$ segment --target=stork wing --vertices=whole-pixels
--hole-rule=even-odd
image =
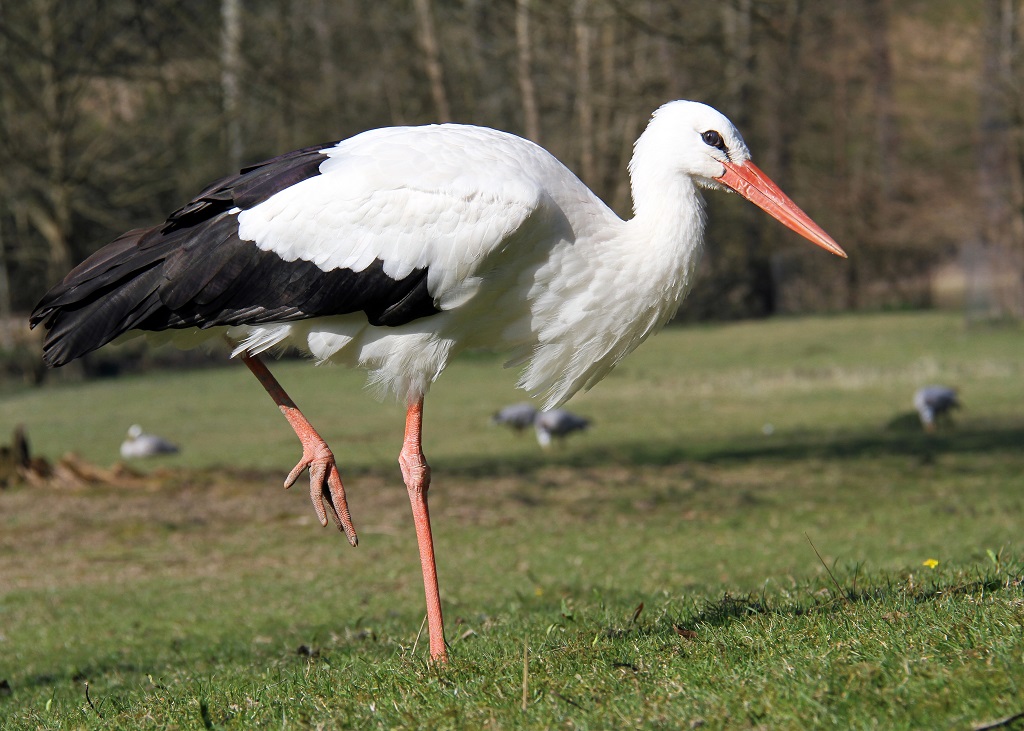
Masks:
[[[496,155],[490,146],[530,145],[510,136],[472,127],[382,129],[332,145],[306,148],[251,167],[210,186],[159,227],[129,232],[82,263],[44,297],[31,317],[33,326],[42,322],[49,328],[43,354],[50,365],[61,365],[110,341],[126,331],[265,323],[364,311],[372,325],[399,325],[457,305],[479,284],[475,275],[490,253],[500,250],[539,205],[543,191],[525,176],[486,175],[499,164],[510,165],[516,151]],[[502,180],[502,186],[488,185],[488,180]]]
[[[289,261],[309,261],[324,271],[364,272],[379,262],[383,275],[400,282],[417,272],[426,272],[426,289],[440,310],[456,305],[483,261],[502,248],[545,199],[543,188],[523,170],[524,155],[547,153],[517,137],[479,128],[446,125],[434,127],[384,129],[360,135],[323,152],[330,158],[320,166],[320,175],[301,182],[238,215],[240,237]]]

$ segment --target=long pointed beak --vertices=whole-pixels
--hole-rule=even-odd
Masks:
[[[740,163],[724,162],[725,172],[717,180],[756,205],[788,227],[817,245],[843,258],[848,256],[839,245],[805,213],[769,178],[751,161]]]

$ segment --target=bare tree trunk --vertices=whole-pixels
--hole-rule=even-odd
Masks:
[[[337,71],[334,59],[331,41],[332,19],[327,11],[326,0],[314,0],[312,10],[313,17],[311,23],[316,42],[319,59],[320,87],[324,96],[323,101],[324,107],[330,109],[336,108],[338,96]]]
[[[425,71],[427,75],[438,121],[446,122],[451,120],[451,112],[444,82],[444,73],[438,40],[434,23],[431,0],[413,0],[415,10],[420,28],[420,37],[424,58]]]
[[[889,0],[865,0],[866,25],[871,31],[868,35],[871,46],[871,68],[875,113],[875,122],[877,147],[878,193],[882,199],[888,198],[895,188],[896,162],[899,158],[897,129],[894,111],[893,88],[893,68],[889,37]]]
[[[774,142],[766,152],[768,157],[774,156],[772,174],[791,181],[793,148],[800,136],[799,124],[791,118],[790,110],[800,97],[802,75],[799,70],[801,44],[800,21],[803,10],[802,0],[786,0],[779,13],[781,30],[777,60],[778,88],[765,92],[771,110],[766,116],[772,120],[774,127],[766,138]],[[772,258],[766,250],[765,241],[776,241],[781,232],[775,228],[765,228],[766,221],[749,207],[745,207],[746,223],[750,235],[747,253],[751,292],[748,296],[748,308],[750,312],[765,315],[776,314],[781,299]],[[738,30],[736,91],[745,118],[743,124],[752,124],[754,116],[752,108],[757,93],[754,71],[752,18],[755,12],[752,0],[742,0],[740,7],[742,12]],[[772,84],[762,79],[761,83],[770,88]],[[757,216],[755,221],[750,220],[749,216]]]
[[[753,57],[751,39],[751,26],[752,0],[737,0],[730,3],[723,3],[721,7],[723,18],[723,30],[728,53],[726,60],[725,80],[725,91],[728,98],[737,106],[737,111],[733,112],[733,118],[742,128],[750,117],[750,113],[747,107],[752,78]]]
[[[236,170],[241,167],[243,152],[240,117],[240,84],[241,62],[240,49],[242,32],[241,19],[241,0],[222,0],[221,8],[222,16],[221,41],[221,80],[225,121],[225,140],[228,163],[231,169]]]
[[[384,69],[393,69],[399,67],[398,57],[407,51],[404,47],[399,48],[395,40],[395,34],[390,32],[386,23],[375,22],[371,20],[367,29],[372,36],[375,45],[379,50],[381,64]],[[401,126],[408,123],[406,106],[404,96],[397,86],[400,82],[393,78],[393,74],[385,73],[380,76],[378,94],[382,91],[391,125]]]
[[[840,0],[832,5],[831,22],[831,42],[834,54],[831,65],[833,112],[832,135],[833,162],[837,179],[843,181],[840,195],[836,197],[832,204],[839,220],[847,222],[846,229],[835,234],[848,236],[855,240],[861,240],[865,236],[864,219],[859,204],[858,176],[854,175],[855,166],[850,158],[851,140],[855,135],[851,109],[855,105],[851,95],[851,74],[857,67],[857,60],[852,51],[852,44],[849,35],[856,32],[852,27],[853,20],[846,0]],[[846,292],[843,307],[854,311],[860,304],[860,267],[856,261],[844,263]]]
[[[607,16],[600,20],[599,49],[599,70],[598,93],[595,100],[596,104],[594,141],[597,179],[601,187],[597,192],[605,198],[609,193],[611,175],[622,175],[618,170],[611,170],[612,156],[610,150],[610,144],[612,139],[613,103],[616,87],[616,43],[615,24]]]
[[[71,252],[68,237],[71,219],[70,194],[68,187],[68,148],[67,129],[63,123],[62,105],[64,93],[56,66],[57,61],[56,32],[53,21],[56,10],[51,1],[39,2],[39,35],[41,50],[41,99],[48,127],[46,143],[48,176],[47,195],[49,202],[49,211],[40,205],[29,204],[26,209],[31,221],[47,242],[49,249],[48,272],[49,279],[54,282],[62,278],[71,266]]]
[[[4,219],[0,214],[0,323],[8,321],[12,314],[12,305],[9,272],[7,264],[7,251],[3,234],[3,227]],[[8,347],[12,344],[5,341],[7,329],[0,325],[0,347]]]
[[[535,89],[532,76],[532,49],[530,31],[530,0],[517,0],[515,25],[517,49],[517,74],[523,108],[525,136],[535,142],[540,143],[540,123]]]
[[[1012,131],[1014,81],[1012,71],[1015,36],[1013,0],[985,0],[982,33],[983,63],[980,81],[978,168],[979,172],[979,195],[984,213],[980,235],[982,244],[993,260],[993,271],[1000,274],[992,284],[990,306],[992,315],[1024,317],[1024,282],[1020,276],[1024,259],[1024,214],[1015,203],[1021,200],[1021,172],[1011,162],[1015,158]]]
[[[12,314],[12,295],[10,285],[10,274],[8,266],[8,254],[3,229],[7,212],[14,203],[14,197],[9,189],[11,182],[5,177],[0,177],[0,199],[5,205],[0,206],[0,320],[8,320]],[[12,343],[7,340],[7,328],[0,327],[0,347],[11,347]],[[0,59],[8,52],[6,35],[0,33]],[[0,115],[6,117],[8,113],[6,99],[0,94]],[[0,23],[4,22],[2,5],[0,7]]]
[[[592,28],[589,16],[589,0],[575,0],[573,7],[573,23],[575,32],[577,84],[576,95],[576,109],[579,127],[578,132],[581,178],[590,185],[594,185],[596,178],[594,142],[593,106],[590,68],[591,64]]]

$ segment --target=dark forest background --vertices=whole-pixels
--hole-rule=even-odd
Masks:
[[[783,313],[958,306],[978,317],[1024,317],[1024,92],[1020,40],[1024,27],[1021,0],[718,0],[373,0],[21,0],[0,2],[0,319],[19,323],[41,294],[78,261],[128,228],[158,222],[207,183],[250,161],[379,126],[452,120],[501,128],[535,139],[561,158],[623,216],[631,211],[626,166],[634,139],[655,107],[676,97],[702,100],[724,111],[741,128],[758,164],[851,253],[845,264],[812,248],[735,196],[710,196],[709,244],[700,281],[679,315],[685,320],[740,318]]]

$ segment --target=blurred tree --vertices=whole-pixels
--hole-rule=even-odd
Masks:
[[[21,309],[31,305],[45,287],[63,276],[73,263],[116,233],[163,208],[176,185],[165,172],[174,159],[172,138],[183,131],[166,112],[169,89],[187,82],[187,68],[167,59],[162,39],[150,24],[154,16],[173,3],[88,0],[28,0],[0,5],[0,168],[3,172],[0,214],[5,220],[9,271],[17,284],[12,290],[13,305]],[[155,111],[160,122],[137,124]],[[190,16],[174,2],[176,20]]]
[[[0,4],[0,275],[7,269],[11,307],[24,310],[70,265],[127,228],[156,221],[208,182],[247,162],[380,126],[453,120],[493,126],[537,139],[572,168],[623,216],[630,212],[627,166],[633,142],[651,111],[671,98],[695,98],[719,107],[738,123],[762,167],[852,253],[846,264],[808,253],[785,231],[734,197],[712,197],[703,279],[684,306],[685,319],[757,316],[774,313],[926,304],[928,270],[940,258],[952,256],[972,238],[1002,243],[988,247],[1000,270],[1021,279],[1021,171],[1024,166],[1020,0],[906,0],[837,0],[833,3],[781,0],[664,3],[657,0],[377,0],[220,0],[22,0]]]
[[[523,126],[525,137],[540,144],[541,140],[539,115],[533,78],[532,61],[532,39],[530,31],[530,0],[516,0],[515,30],[517,54],[517,77],[523,112]]]
[[[239,115],[241,111],[240,83],[241,67],[240,47],[242,38],[241,11],[241,0],[222,0],[221,61],[221,74],[227,155],[231,169],[239,169],[242,163],[243,145]]]
[[[596,173],[593,108],[594,104],[591,80],[591,62],[593,29],[590,14],[591,0],[574,0],[572,11],[576,54],[576,120],[580,177],[591,186],[596,183]]]
[[[979,194],[984,213],[980,220],[980,255],[987,263],[987,297],[977,292],[975,302],[982,302],[989,312],[976,312],[980,315],[1024,317],[1024,192],[1022,184],[1022,133],[1020,77],[1014,74],[1014,67],[1020,68],[1019,27],[1021,21],[1020,4],[1014,0],[985,0],[982,30],[982,64],[979,82],[980,106],[979,110],[978,165]]]
[[[440,45],[435,27],[431,0],[412,0],[420,28],[420,40],[423,57],[423,63],[429,83],[430,90],[436,110],[437,121],[442,122],[451,121],[452,117],[444,77],[444,69],[441,56]]]

